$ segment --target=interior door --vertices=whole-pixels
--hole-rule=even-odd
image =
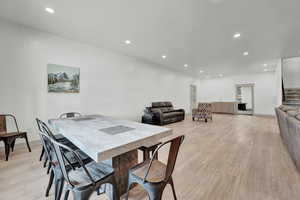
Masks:
[[[192,85],[194,84],[190,85],[190,112],[192,112],[192,109],[197,107],[197,89],[196,85]]]

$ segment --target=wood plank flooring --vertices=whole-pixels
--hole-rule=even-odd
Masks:
[[[186,134],[186,139],[180,151],[174,175],[175,186],[179,200],[295,200],[300,198],[300,177],[293,164],[281,140],[275,118],[231,115],[214,115],[214,121],[209,123],[199,122],[193,122],[190,117],[185,121],[169,125],[168,127],[173,128],[175,135]],[[9,162],[4,162],[4,154],[2,148],[0,154],[0,199],[13,200],[36,200],[53,199],[53,190],[51,190],[51,196],[47,198],[44,197],[45,189],[48,182],[48,177],[44,168],[42,168],[42,163],[38,162],[38,158],[41,148],[39,144],[32,145],[33,153],[28,153],[25,145],[18,145],[14,153],[11,154]],[[148,199],[144,191],[139,186],[130,192],[130,200],[141,200]],[[163,199],[172,200],[172,194],[169,185],[164,192]],[[160,155],[160,159],[164,161],[168,157],[165,149]],[[98,199],[101,200],[107,199],[105,195],[99,196],[93,195],[92,200]]]

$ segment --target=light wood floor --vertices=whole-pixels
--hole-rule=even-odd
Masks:
[[[281,141],[278,130],[275,118],[244,116],[220,115],[214,115],[214,121],[209,123],[199,122],[192,122],[190,118],[182,122],[167,126],[173,128],[175,134],[186,134],[186,139],[180,152],[174,176],[175,186],[179,200],[295,200],[300,198],[300,177],[296,170]],[[26,147],[21,145],[17,147],[16,151],[11,155],[9,163],[4,161],[3,151],[0,152],[0,199],[13,200],[32,200],[53,199],[53,196],[45,199],[44,194],[48,178],[38,159],[41,147],[34,144],[32,153],[28,153]],[[133,190],[130,195],[132,200],[139,200],[148,199],[142,189],[138,187]],[[163,199],[172,199],[171,190],[168,186],[164,193]],[[106,199],[105,195],[101,197],[94,195],[91,200],[97,199],[101,200]],[[160,157],[162,160],[166,159],[166,152],[162,152]]]

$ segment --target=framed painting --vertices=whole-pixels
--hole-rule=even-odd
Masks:
[[[48,92],[53,93],[79,93],[80,89],[80,68],[66,66],[54,64],[49,64],[47,65],[48,83]]]

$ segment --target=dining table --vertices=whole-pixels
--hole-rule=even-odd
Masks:
[[[138,122],[120,119],[112,117],[100,115],[84,115],[79,117],[60,119],[49,119],[48,122],[54,134],[61,134],[65,137],[96,162],[103,162],[110,165],[115,170],[115,177],[119,195],[120,196],[126,193],[128,174],[129,169],[138,164],[138,148],[143,146],[148,147],[152,146],[160,142],[165,137],[172,135],[172,129],[165,127],[158,126],[140,123]],[[113,187],[107,184],[105,192],[111,200],[112,199]]]

